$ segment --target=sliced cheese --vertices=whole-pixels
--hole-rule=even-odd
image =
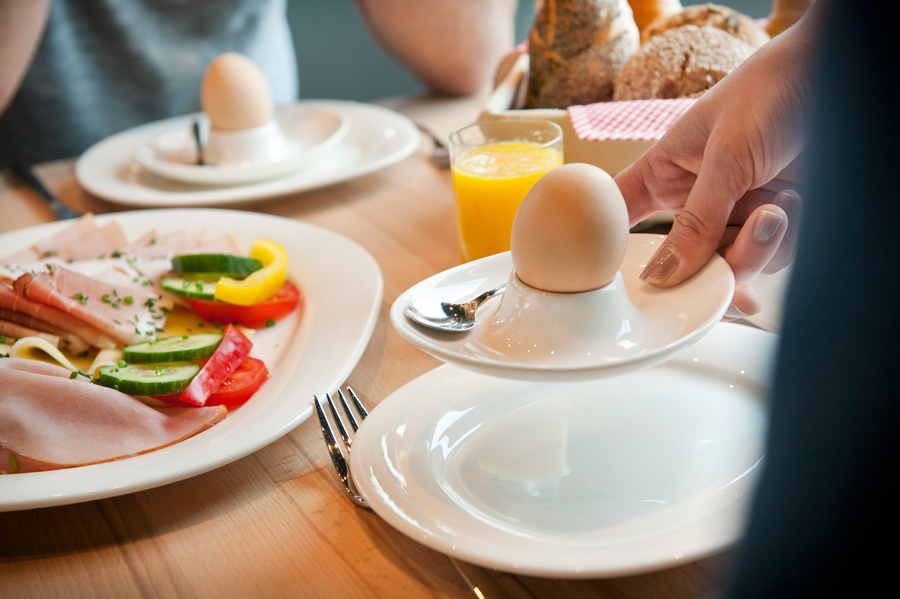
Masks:
[[[15,342],[9,350],[9,357],[36,360],[53,364],[58,364],[71,371],[78,370],[57,348],[46,340],[38,337],[24,337]]]

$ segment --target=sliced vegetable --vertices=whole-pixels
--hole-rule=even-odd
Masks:
[[[253,328],[263,328],[269,326],[269,321],[278,321],[293,311],[297,306],[300,300],[300,293],[297,287],[290,282],[285,282],[281,289],[271,298],[252,306],[239,306],[222,302],[190,299],[191,308],[199,317],[209,322],[234,323]]]
[[[203,333],[197,334],[171,337],[149,342],[126,346],[123,350],[124,362],[136,364],[149,364],[202,359],[211,356],[222,341],[223,335],[218,333]]]
[[[217,281],[205,281],[180,277],[164,277],[161,281],[160,285],[166,291],[191,298],[210,300],[214,299]]]
[[[205,407],[221,405],[231,407],[243,404],[253,395],[267,378],[267,370],[265,364],[260,360],[248,357],[240,365],[220,386],[218,390],[209,397],[205,403]],[[154,397],[173,406],[186,407],[196,407],[180,400],[181,394],[172,394]]]
[[[252,347],[252,342],[232,325],[229,324],[218,347],[197,375],[183,391],[180,400],[198,406],[204,406],[207,400],[247,357]],[[157,393],[163,395],[172,391]]]
[[[251,274],[263,268],[264,262],[260,261],[259,257],[254,255],[251,249],[251,258],[226,254],[207,254],[177,255],[172,258],[172,271],[178,273],[222,273],[226,275],[243,277]]]
[[[99,369],[99,384],[116,389],[127,394],[140,396],[151,395],[163,395],[182,392],[200,370],[200,366],[192,362],[174,362],[160,365],[152,365],[130,364],[123,368],[116,365],[106,366]]]
[[[249,306],[260,303],[274,296],[284,283],[288,257],[283,247],[269,240],[258,238],[254,242],[250,250],[250,256],[259,260],[264,266],[243,280],[237,280],[227,277],[218,281],[214,298],[227,303],[243,306]]]

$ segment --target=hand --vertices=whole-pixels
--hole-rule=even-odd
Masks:
[[[700,269],[717,250],[724,256],[734,270],[737,286],[728,317],[737,318],[757,313],[761,308],[759,297],[747,283],[760,272],[776,272],[791,260],[801,208],[800,196],[797,192],[803,144],[803,120],[809,104],[808,60],[814,28],[802,22],[763,47],[707,93],[637,162],[615,177],[628,206],[632,226],[652,213],[665,210],[675,212],[675,222],[667,239],[641,275],[642,280],[659,287],[670,287],[683,281]]]

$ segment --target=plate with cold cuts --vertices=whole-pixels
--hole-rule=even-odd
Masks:
[[[447,365],[420,376],[381,402],[359,428],[350,456],[353,481],[375,512],[405,535],[438,551],[485,567],[533,576],[584,578],[621,576],[665,568],[723,550],[739,540],[755,482],[763,462],[767,414],[765,398],[778,336],[736,324],[719,324],[701,340],[664,364],[623,376],[563,384],[506,380]]]
[[[303,308],[269,328],[260,329],[251,338],[254,347],[251,355],[262,359],[269,369],[269,378],[247,403],[230,411],[221,422],[188,439],[143,455],[104,463],[52,471],[20,473],[0,477],[0,512],[68,504],[126,494],[174,482],[223,466],[261,448],[288,433],[312,413],[312,393],[339,386],[353,370],[372,334],[383,291],[381,272],[372,256],[356,243],[331,231],[288,219],[252,213],[203,209],[176,209],[125,213],[95,218],[99,226],[116,220],[130,240],[154,230],[162,236],[177,229],[205,230],[213,234],[230,233],[245,253],[257,236],[275,240],[283,246],[289,255],[287,279],[300,287]],[[0,247],[5,255],[17,252],[64,230],[72,223],[52,223],[0,235]]]

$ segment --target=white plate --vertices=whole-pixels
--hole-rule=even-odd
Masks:
[[[509,280],[513,266],[509,251],[450,269],[419,283],[401,295],[391,307],[391,323],[402,337],[424,351],[443,361],[491,375],[517,379],[560,382],[614,376],[659,364],[706,334],[724,315],[733,297],[734,279],[730,266],[718,253],[690,279],[670,289],[659,289],[640,281],[639,276],[666,237],[661,235],[631,234],[620,271],[628,297],[637,309],[627,314],[610,314],[597,310],[594,296],[603,290],[579,294],[547,294],[534,290],[530,297],[517,299],[524,305],[516,322],[506,316],[496,318],[504,327],[499,334],[492,328],[500,297],[492,298],[478,310],[475,327],[467,332],[444,332],[425,327],[410,321],[403,312],[410,303],[423,300],[466,301]]]
[[[346,111],[313,102],[277,108],[274,114],[279,127],[271,129],[272,143],[277,143],[283,154],[277,159],[226,165],[197,165],[197,143],[191,125],[199,118],[205,131],[209,130],[208,119],[201,113],[186,116],[179,123],[147,143],[140,144],[135,150],[134,159],[151,172],[172,180],[201,185],[231,185],[249,183],[279,177],[300,169],[330,150],[346,136],[350,127],[350,118]],[[268,142],[271,138],[267,135],[264,139]]]
[[[0,512],[82,502],[130,493],[174,482],[226,465],[259,449],[291,431],[312,413],[311,395],[339,386],[354,369],[371,336],[382,299],[383,285],[380,269],[372,256],[356,243],[335,233],[308,224],[272,216],[225,210],[182,209],[129,212],[95,218],[100,225],[116,219],[131,240],[152,228],[161,232],[185,228],[203,228],[211,234],[232,233],[245,252],[256,237],[263,235],[284,245],[289,255],[288,278],[299,285],[305,304],[300,326],[283,321],[271,329],[259,331],[253,338],[255,355],[273,355],[283,349],[277,364],[268,364],[271,377],[245,405],[229,413],[224,421],[192,438],[160,450],[124,460],[57,471],[0,476]],[[52,223],[0,235],[0,245],[4,254],[20,249],[66,227],[71,223]],[[273,348],[282,341],[284,347]]]
[[[412,154],[419,145],[421,137],[413,122],[396,112],[374,105],[341,101],[298,102],[295,106],[318,105],[344,111],[349,115],[351,125],[346,137],[333,148],[298,172],[280,178],[239,186],[202,187],[171,181],[147,171],[132,159],[135,149],[174,128],[190,126],[192,116],[183,116],[143,125],[112,136],[89,148],[77,161],[75,174],[82,187],[90,193],[115,203],[132,206],[162,207],[171,206],[208,206],[259,200],[310,190],[345,181],[389,166]]]
[[[549,384],[491,378],[446,364],[414,380],[377,405],[355,436],[350,463],[354,482],[377,514],[407,536],[438,551],[485,567],[528,575],[573,578],[612,577],[665,568],[718,552],[739,540],[763,456],[767,411],[764,402],[777,336],[741,325],[721,324],[706,337],[664,365],[625,376],[578,383]]]

